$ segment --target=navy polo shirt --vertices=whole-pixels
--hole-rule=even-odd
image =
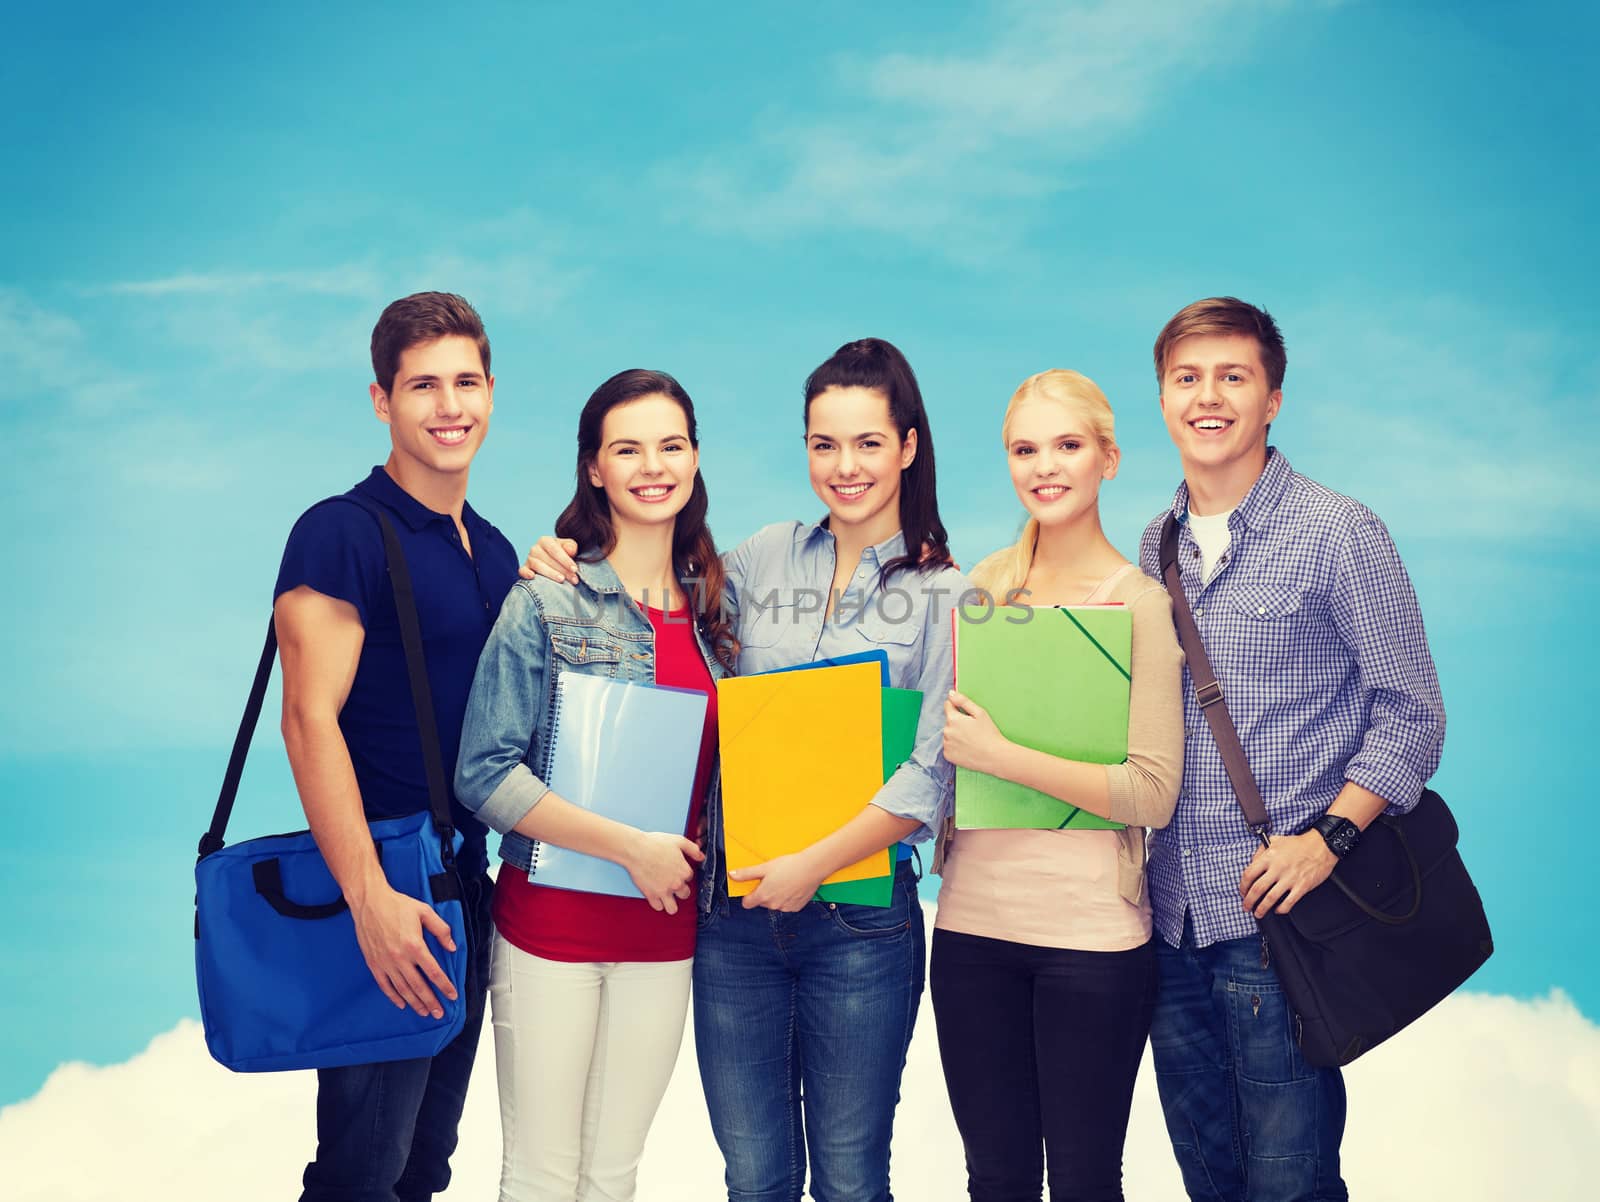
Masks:
[[[379,525],[367,509],[335,500],[317,505],[301,516],[289,535],[273,597],[302,585],[355,606],[366,633],[356,674],[339,719],[368,819],[402,816],[429,808],[428,788],[398,622]],[[380,466],[346,495],[358,495],[386,510],[402,544],[413,584],[453,818],[465,838],[459,862],[464,877],[487,870],[486,827],[454,798],[453,779],[465,710],[478,659],[504,599],[517,578],[520,557],[506,538],[466,504],[462,516],[473,550],[468,556],[451,516],[432,511],[407,493]]]

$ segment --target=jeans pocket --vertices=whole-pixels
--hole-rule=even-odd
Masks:
[[[887,939],[908,934],[911,928],[910,918],[903,903],[897,900],[897,904],[887,907],[865,906],[846,903],[829,903],[830,916],[837,927],[854,938],[867,939]]]
[[[1228,1013],[1240,1075],[1247,1080],[1262,1084],[1283,1084],[1312,1079],[1314,1072],[1300,1053],[1294,1037],[1295,1017],[1281,986],[1275,981],[1234,979],[1226,984]]]

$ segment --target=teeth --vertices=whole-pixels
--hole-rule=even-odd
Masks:
[[[1226,428],[1227,423],[1220,419],[1204,419],[1194,423],[1195,427],[1202,430],[1218,430]]]
[[[1043,498],[1052,499],[1061,495],[1067,490],[1064,486],[1043,486],[1034,490],[1035,494]]]
[[[869,488],[870,484],[858,484],[860,485],[839,486],[835,486],[835,490],[842,496],[851,497],[858,496]]]
[[[468,431],[464,428],[450,428],[448,429],[435,429],[430,432],[437,440],[449,443],[456,443],[464,441]]]
[[[670,490],[670,486],[650,486],[633,490],[636,495],[648,499],[656,499],[666,496]]]

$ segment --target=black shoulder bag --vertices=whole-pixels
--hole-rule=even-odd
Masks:
[[[1458,826],[1442,797],[1425,788],[1417,805],[1404,816],[1379,815],[1325,883],[1300,899],[1288,913],[1271,913],[1259,922],[1278,976],[1295,1016],[1297,1039],[1307,1063],[1324,1068],[1347,1064],[1405,1027],[1461,985],[1494,951],[1483,903],[1457,850]],[[1160,566],[1194,687],[1245,819],[1264,847],[1272,826],[1189,607],[1177,566],[1178,525],[1169,514],[1160,535]]]

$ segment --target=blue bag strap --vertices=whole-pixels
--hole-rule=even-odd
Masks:
[[[356,504],[376,518],[382,534],[387,567],[398,618],[427,779],[433,824],[441,840],[445,868],[453,868],[454,848],[447,789],[411,576],[399,538],[390,520],[380,508],[360,497],[341,495],[318,504],[342,501]],[[199,842],[198,855],[201,860],[223,847],[225,833],[249,749],[260,714],[277,649],[274,621],[269,618],[264,644],[209,828]]]

